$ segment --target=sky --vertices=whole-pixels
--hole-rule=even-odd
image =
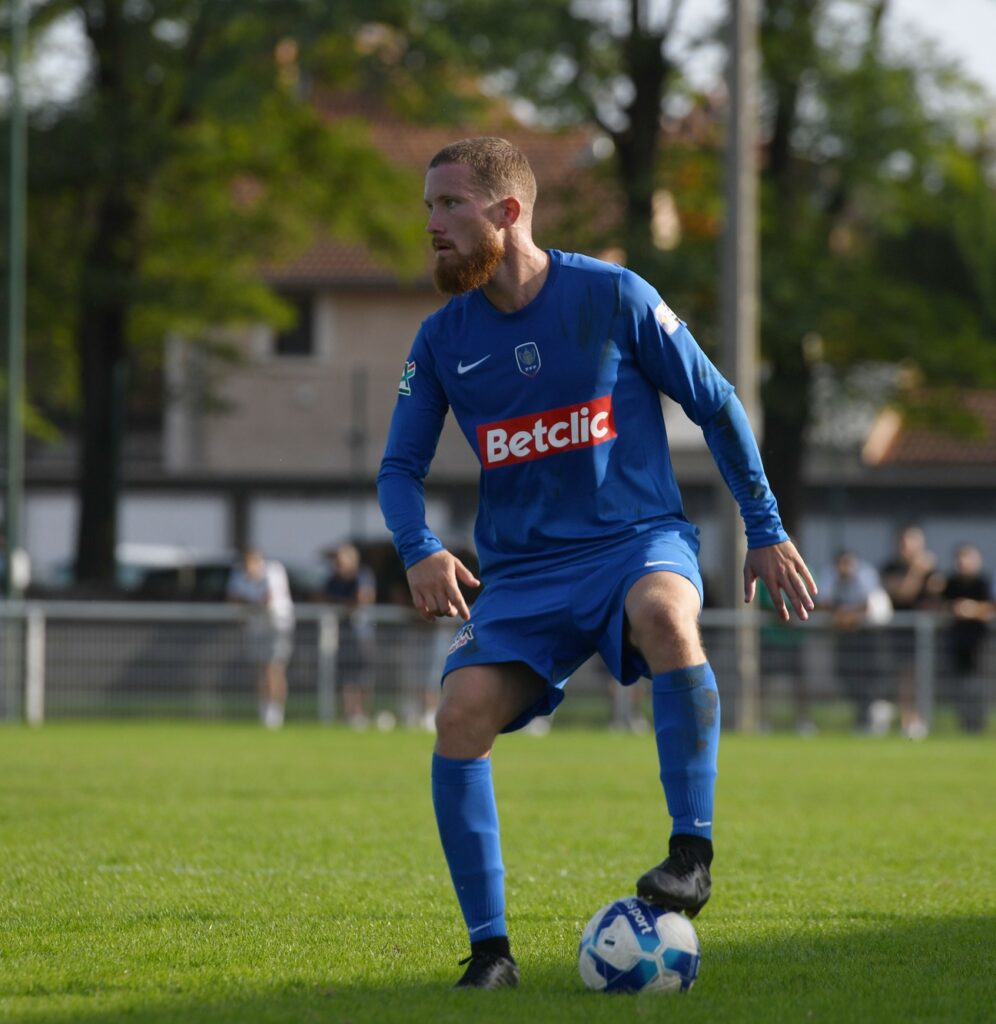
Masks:
[[[887,42],[900,53],[909,50],[916,37],[925,37],[934,43],[942,56],[954,58],[971,76],[985,86],[996,102],[996,0],[890,0],[884,25]],[[692,33],[698,26],[716,21],[727,7],[728,0],[687,0],[680,25]],[[701,84],[722,71],[722,55],[714,54],[703,62],[700,76],[696,75],[696,83]],[[667,10],[666,0],[658,0],[662,10]]]
[[[893,11],[888,15],[887,33],[894,44],[902,43],[907,26],[912,26],[935,40],[943,54],[954,57],[996,97],[996,0],[892,0]]]

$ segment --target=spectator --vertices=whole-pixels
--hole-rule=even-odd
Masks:
[[[337,662],[337,677],[340,681],[344,718],[355,729],[365,728],[370,722],[370,694],[373,679],[372,636],[370,623],[364,618],[360,610],[376,601],[376,581],[372,570],[362,563],[359,550],[352,543],[343,543],[329,552],[330,570],[321,594],[325,601],[345,610],[339,620],[339,642]]]
[[[293,652],[294,610],[286,570],[280,562],[266,559],[258,549],[250,548],[244,551],[229,577],[226,592],[227,599],[246,606],[245,636],[247,656],[257,667],[257,681],[260,719],[267,728],[276,729],[283,725],[287,696],[286,666]]]
[[[855,703],[857,728],[878,735],[888,732],[895,708],[890,704],[876,697],[880,675],[880,648],[874,628],[883,624],[890,617],[891,607],[874,568],[851,551],[844,550],[838,553],[829,582],[821,586],[818,606],[830,612],[835,638],[835,670],[842,689]]]
[[[919,526],[907,525],[897,533],[895,555],[881,567],[880,574],[883,586],[895,610],[901,612],[925,610],[936,606],[944,585],[943,576],[937,571],[937,558],[927,548],[925,534]],[[898,628],[891,631],[893,668],[896,675],[896,688],[900,710],[901,727],[906,736],[915,739],[925,738],[929,728],[916,706],[914,679],[914,650],[912,629]]]
[[[943,606],[952,616],[949,637],[954,675],[956,704],[961,728],[967,732],[982,732],[985,726],[987,709],[985,686],[979,670],[980,655],[988,630],[988,623],[996,613],[991,578],[983,570],[982,554],[973,544],[963,543],[955,549],[953,570],[947,580],[942,594]]]

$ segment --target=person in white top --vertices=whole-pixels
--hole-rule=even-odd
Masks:
[[[258,667],[258,688],[261,720],[267,728],[279,728],[283,725],[287,694],[286,666],[292,654],[295,622],[293,604],[286,570],[279,561],[266,559],[258,549],[250,548],[244,551],[231,573],[227,588],[227,599],[246,606],[246,647],[248,656]]]

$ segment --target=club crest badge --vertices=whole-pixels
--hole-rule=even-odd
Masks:
[[[416,370],[416,364],[414,360],[405,362],[398,388],[398,393],[407,396],[411,396],[412,392],[411,381],[415,374]]]
[[[535,342],[529,342],[518,345],[514,350],[517,364],[519,371],[528,377],[536,377],[541,367],[541,362],[539,350]]]

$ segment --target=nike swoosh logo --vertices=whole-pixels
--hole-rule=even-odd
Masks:
[[[462,375],[480,365],[488,359],[490,358],[490,353],[484,357],[471,364],[465,365],[460,361],[457,368],[458,374]]]
[[[664,560],[659,560],[655,561],[647,561],[644,563],[644,567],[651,567],[659,565],[679,565],[680,563],[674,561]]]
[[[705,821],[695,818],[693,822],[694,827],[701,828],[707,827],[711,825],[711,820]]]
[[[486,923],[486,924],[472,928],[468,929],[469,935],[484,929],[490,925]]]

